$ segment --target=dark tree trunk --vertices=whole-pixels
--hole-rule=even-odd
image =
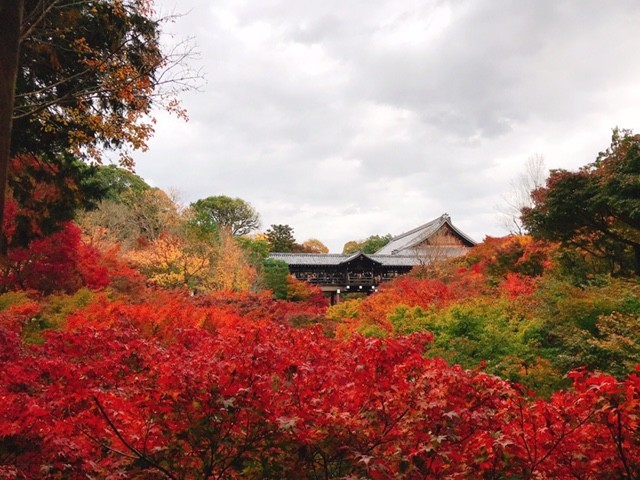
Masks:
[[[24,4],[24,0],[0,0],[0,256],[5,257],[7,249],[7,242],[3,226],[9,164],[10,160],[12,120],[19,54],[20,33]]]

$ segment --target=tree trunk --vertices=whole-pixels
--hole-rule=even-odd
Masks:
[[[14,104],[19,52],[20,30],[23,16],[24,0],[0,0],[0,131],[0,256],[5,257],[7,250],[7,241],[3,227],[8,172],[10,160],[11,144],[12,118]]]

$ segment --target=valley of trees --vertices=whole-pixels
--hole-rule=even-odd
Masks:
[[[384,285],[371,296],[350,295],[331,307],[318,289],[289,277],[286,265],[268,258],[269,251],[328,253],[317,238],[297,243],[292,225],[274,224],[262,230],[258,209],[244,200],[216,192],[187,206],[124,168],[83,163],[107,149],[141,149],[150,132],[145,126],[161,77],[158,68],[171,59],[158,42],[158,24],[147,1],[22,1],[15,22],[14,42],[0,43],[0,60],[18,43],[12,93],[6,97],[7,75],[0,82],[0,121],[1,146],[6,148],[8,180],[3,212],[0,275],[0,477],[19,479],[141,479],[390,478],[579,479],[637,479],[640,469],[640,135],[615,129],[610,147],[577,172],[552,171],[545,183],[535,188],[518,221],[527,234],[485,239],[465,256],[427,265]],[[378,250],[391,236],[374,235],[345,244],[344,252]],[[0,21],[17,12],[0,2]]]

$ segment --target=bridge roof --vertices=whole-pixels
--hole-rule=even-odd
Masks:
[[[413,266],[421,264],[424,260],[417,256],[365,254],[361,252],[357,252],[352,254],[323,254],[301,253],[271,253],[269,257],[275,259],[285,261],[288,265],[305,266],[337,266],[346,264],[360,257],[363,257],[383,266]]]

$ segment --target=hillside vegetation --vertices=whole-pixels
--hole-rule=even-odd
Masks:
[[[265,235],[240,236],[212,219],[204,207],[181,209],[168,195],[126,172],[104,167],[91,175],[103,199],[70,221],[49,225],[49,215],[16,197],[9,198],[4,227],[9,247],[0,278],[0,470],[2,478],[168,478],[172,479],[283,478],[407,478],[567,479],[638,478],[640,474],[640,291],[634,254],[638,238],[638,136],[614,137],[612,148],[580,172],[553,172],[546,186],[534,192],[534,203],[523,217],[532,234],[486,239],[463,257],[424,267],[384,285],[370,297],[354,297],[329,307],[319,290],[288,277],[279,264],[265,260],[271,241]],[[33,188],[59,200],[70,187],[29,174],[42,168],[33,158],[15,159]],[[570,223],[562,218],[572,204],[564,184],[577,178],[596,194]],[[221,203],[245,206],[227,197],[210,197]]]

